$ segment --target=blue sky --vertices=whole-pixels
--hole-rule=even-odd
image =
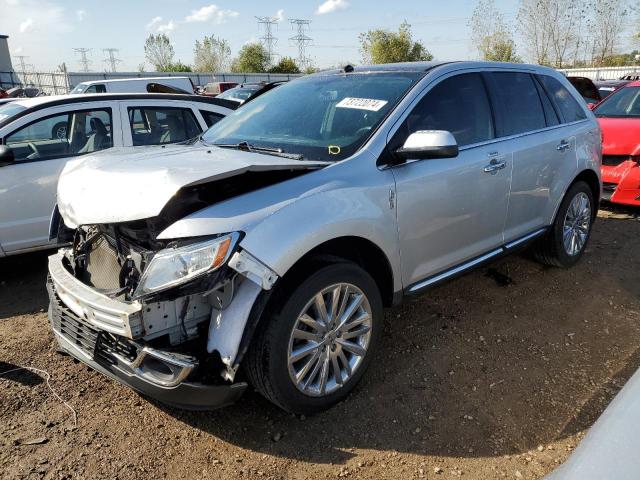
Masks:
[[[282,18],[274,30],[274,35],[278,40],[275,51],[282,55],[297,56],[297,49],[288,38],[295,34],[288,20],[292,18],[311,19],[308,35],[313,39],[313,46],[308,48],[308,53],[316,66],[325,67],[349,61],[359,63],[358,34],[372,28],[395,29],[405,19],[412,25],[415,38],[421,40],[438,59],[475,59],[476,53],[469,41],[468,21],[476,2],[472,0],[394,0],[390,1],[356,0],[279,0],[275,1],[183,0],[111,0],[107,1],[29,0],[0,0],[0,33],[9,35],[11,54],[28,56],[27,62],[39,70],[51,70],[64,61],[72,71],[79,68],[78,56],[73,51],[74,47],[90,48],[91,69],[97,71],[105,70],[103,48],[119,48],[118,56],[124,61],[117,68],[122,71],[135,69],[145,61],[143,47],[146,35],[160,31],[167,33],[173,42],[177,59],[187,63],[192,63],[194,41],[211,34],[227,39],[231,45],[233,56],[247,42],[258,40],[263,35],[254,16],[269,16]],[[495,0],[507,21],[514,22],[517,10],[518,0]]]

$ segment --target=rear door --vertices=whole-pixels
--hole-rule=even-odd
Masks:
[[[0,243],[6,254],[41,247],[49,244],[48,238],[50,217],[56,202],[57,179],[67,161],[99,150],[122,145],[118,120],[119,116],[108,102],[88,102],[71,106],[67,105],[40,110],[20,118],[0,130],[1,141],[13,150],[16,160],[14,164],[0,167]]]

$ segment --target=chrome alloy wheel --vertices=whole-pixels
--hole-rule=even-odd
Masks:
[[[366,295],[355,285],[347,283],[338,283],[325,288],[316,294],[303,309],[295,323],[290,337],[287,356],[289,373],[291,379],[298,389],[306,395],[318,397],[330,394],[342,387],[353,375],[364,360],[370,341],[372,325],[372,310]]]
[[[566,213],[563,226],[563,245],[566,253],[571,256],[575,256],[581,252],[586,242],[591,224],[591,207],[589,197],[583,192],[579,192],[572,200]]]

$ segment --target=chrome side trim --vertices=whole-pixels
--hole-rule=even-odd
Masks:
[[[421,289],[455,275],[473,267],[504,252],[504,248],[500,248],[490,252],[442,273],[424,280],[415,284],[408,289],[409,293],[413,293]]]
[[[527,241],[536,237],[547,231],[547,228],[542,228],[529,234],[525,236],[508,243],[503,247],[508,250]]]

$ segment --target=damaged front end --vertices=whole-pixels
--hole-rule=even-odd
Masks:
[[[157,241],[147,221],[80,226],[75,231],[72,245],[49,257],[49,272],[50,320],[55,335],[62,350],[99,371],[163,402],[184,408],[204,409],[222,406],[233,402],[242,394],[247,384],[233,382],[248,341],[246,329],[259,293],[270,289],[279,277],[238,245],[243,234],[234,232],[213,237],[185,239],[181,241]]]

